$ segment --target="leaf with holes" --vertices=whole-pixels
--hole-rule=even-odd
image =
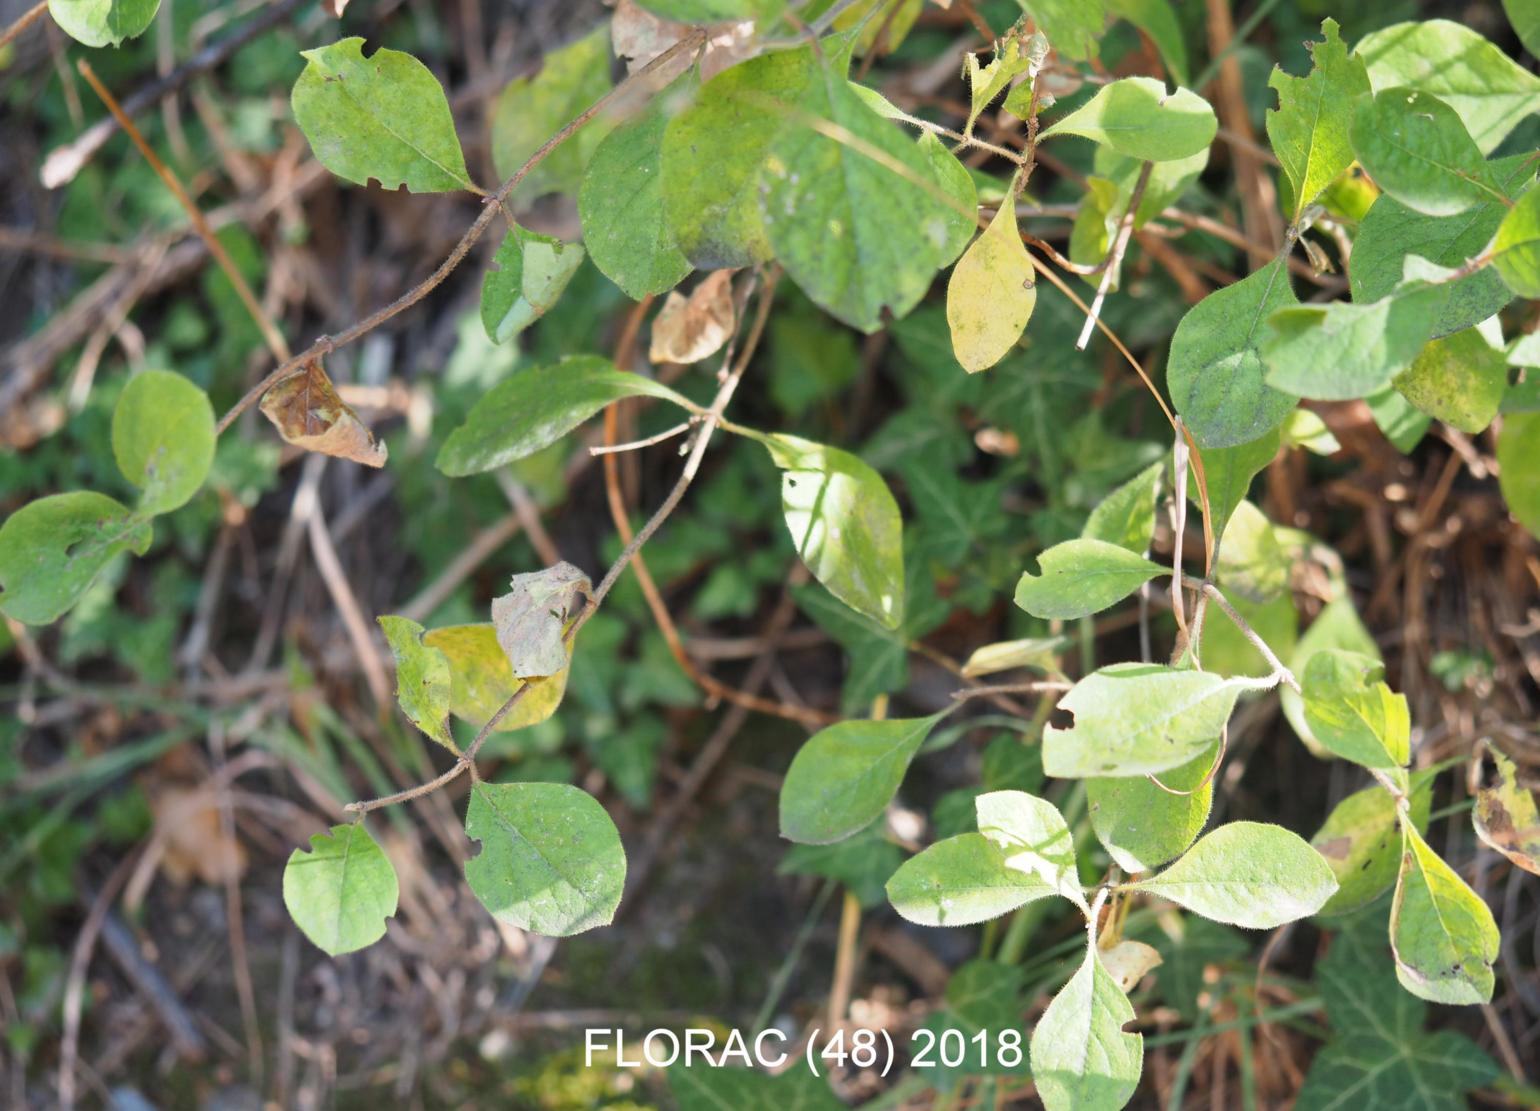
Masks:
[[[1144,584],[1168,570],[1124,547],[1100,540],[1082,538],[1063,542],[1043,552],[1038,558],[1039,574],[1024,572],[1017,585],[1014,598],[1016,605],[1036,617],[1069,619],[1087,616],[1105,609],[1131,594]]]
[[[1327,19],[1321,23],[1325,41],[1307,44],[1314,64],[1306,78],[1293,77],[1276,67],[1269,78],[1269,87],[1279,92],[1279,108],[1266,111],[1266,130],[1274,151],[1292,189],[1294,221],[1354,159],[1349,133],[1358,102],[1372,93],[1363,58],[1349,54],[1339,35],[1339,27],[1335,20]]]
[[[1540,815],[1534,794],[1518,782],[1516,764],[1488,741],[1485,746],[1495,765],[1495,774],[1479,788],[1473,814],[1474,828],[1484,842],[1527,871],[1540,875]]]
[[[285,867],[282,884],[284,902],[292,919],[309,940],[333,957],[365,948],[385,936],[386,920],[396,915],[398,899],[398,879],[391,862],[361,823],[333,826],[329,833],[313,835],[308,852],[295,848]]]

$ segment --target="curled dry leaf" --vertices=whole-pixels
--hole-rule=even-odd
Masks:
[[[1125,994],[1129,993],[1148,972],[1163,963],[1162,957],[1152,946],[1136,940],[1126,939],[1114,945],[1100,950],[1100,955],[1103,966]]]
[[[239,880],[246,870],[248,858],[243,845],[224,828],[215,792],[206,786],[169,787],[157,793],[151,803],[160,842],[164,849],[160,862],[161,869],[174,884],[184,885],[195,879],[210,886]]]
[[[708,274],[687,297],[676,291],[670,292],[662,309],[653,322],[649,359],[655,364],[671,363],[688,364],[703,360],[719,350],[731,335],[735,320],[735,309],[731,285],[732,270],[720,270]]]
[[[275,384],[261,397],[260,408],[275,426],[284,440],[306,450],[347,459],[373,467],[384,467],[388,452],[352,408],[342,400],[318,359],[309,363],[301,370]]]
[[[1478,836],[1488,845],[1522,868],[1532,873],[1540,874],[1540,816],[1534,795],[1518,782],[1516,765],[1493,745],[1485,742],[1495,766],[1495,773],[1489,783],[1478,788],[1473,823]]]
[[[568,666],[568,657],[563,637],[567,623],[578,609],[579,599],[591,596],[591,582],[584,573],[569,563],[561,562],[542,571],[512,576],[509,593],[493,599],[492,616],[499,645],[507,656],[515,678],[553,676]]]
[[[628,73],[635,73],[695,29],[688,24],[667,20],[644,9],[632,0],[618,0],[611,21],[612,45],[616,56],[627,60]],[[754,54],[753,34],[754,24],[751,20],[718,24],[707,29],[708,37],[700,56],[701,81],[707,81],[718,73]],[[696,55],[686,52],[652,78],[657,87],[662,87],[689,68]]]

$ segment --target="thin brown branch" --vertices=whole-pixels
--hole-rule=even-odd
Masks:
[[[0,49],[4,48],[44,15],[48,8],[47,0],[41,0],[0,33]]]

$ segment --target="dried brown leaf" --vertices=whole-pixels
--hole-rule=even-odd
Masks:
[[[1490,783],[1478,788],[1472,822],[1479,837],[1518,866],[1532,873],[1540,874],[1540,816],[1534,795],[1517,781],[1516,765],[1488,741],[1486,745],[1496,769]]]
[[[669,294],[662,309],[653,322],[649,359],[655,364],[669,363],[688,364],[705,359],[720,349],[731,335],[735,320],[735,309],[731,285],[732,271],[722,270],[709,273],[687,297],[675,291]]]
[[[696,29],[687,24],[667,20],[642,8],[632,0],[618,0],[611,22],[612,46],[617,57],[627,59],[628,73],[635,73]],[[701,79],[705,81],[754,53],[752,21],[715,25],[711,27],[700,59]],[[657,88],[665,85],[691,66],[695,56],[692,51],[679,56],[672,66],[652,77]]]
[[[168,787],[157,793],[150,805],[165,848],[160,863],[167,878],[180,885],[195,879],[210,885],[239,880],[247,868],[247,853],[234,835],[227,835],[214,792],[205,786],[192,787]]]
[[[283,440],[306,450],[351,460],[372,467],[384,467],[388,452],[353,409],[342,400],[318,358],[301,370],[275,384],[262,396],[260,410],[273,422]]]

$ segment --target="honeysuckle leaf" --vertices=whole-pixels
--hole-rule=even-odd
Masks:
[[[447,437],[435,463],[444,474],[457,477],[491,470],[531,454],[558,440],[610,403],[631,396],[651,396],[690,408],[690,403],[673,390],[641,374],[617,371],[607,360],[596,356],[570,356],[553,365],[517,371],[488,392],[472,408],[464,422]]]
[[[508,657],[499,644],[495,627],[490,623],[444,626],[424,634],[424,644],[442,652],[449,661],[451,676],[450,713],[480,729],[521,686],[527,685],[531,688],[494,728],[493,732],[512,732],[548,719],[562,702],[569,676],[571,648],[568,648],[569,665],[551,676],[515,680]]]
[[[1071,728],[1045,727],[1043,737],[1043,763],[1046,774],[1062,778],[1121,777],[1163,772],[1183,765],[1212,750],[1243,686],[1212,673],[1135,662],[1105,666],[1082,679],[1059,701],[1058,708],[1075,714]]]
[[[1314,655],[1325,649],[1342,649],[1379,659],[1380,653],[1375,641],[1358,616],[1350,597],[1342,595],[1328,602],[1298,641],[1293,653],[1285,660],[1296,677],[1303,675]],[[1314,735],[1306,719],[1302,695],[1286,685],[1280,689],[1280,703],[1285,716],[1301,741],[1315,754],[1324,756],[1327,750]]]
[[[1435,216],[1455,215],[1488,198],[1502,195],[1482,154],[1455,110],[1432,94],[1403,86],[1383,89],[1356,107],[1351,130],[1352,148],[1359,162],[1384,191],[1414,210]]]
[[[1158,776],[1168,791],[1142,775],[1116,778],[1097,777],[1086,780],[1088,810],[1094,833],[1116,863],[1129,873],[1147,872],[1177,857],[1191,845],[1206,823],[1212,806],[1213,786],[1210,776],[1217,750],[1217,743],[1188,762]]]
[[[1499,482],[1505,502],[1515,519],[1533,535],[1540,537],[1540,412],[1518,412],[1505,417],[1498,439],[1497,456],[1500,468]]]
[[[1503,219],[1488,250],[1494,265],[1509,289],[1516,295],[1532,299],[1540,298],[1540,188],[1531,188],[1516,202]]]
[[[152,515],[167,513],[185,504],[202,485],[213,463],[216,437],[214,413],[207,394],[183,376],[160,370],[146,370],[132,377],[121,394],[113,414],[111,434],[113,450],[119,469],[140,491],[139,512]]]
[[[611,89],[608,23],[601,23],[592,32],[560,49],[546,53],[539,73],[513,79],[498,97],[492,110],[491,145],[494,164],[500,178],[511,177],[541,146]],[[544,193],[577,191],[592,155],[614,125],[614,117],[600,115],[543,158],[523,179],[510,199],[524,203]]]
[[[1169,94],[1162,82],[1149,77],[1128,77],[1102,86],[1088,103],[1043,130],[1040,140],[1066,133],[1088,138],[1126,156],[1146,161],[1165,161],[1187,158],[1207,148],[1217,132],[1217,120],[1210,104],[1197,94],[1182,87]]]
[[[784,434],[775,434],[765,442],[773,462],[783,471],[781,489],[783,516],[797,552],[817,580],[842,602],[889,628],[898,628],[904,618],[905,598],[901,517],[894,497],[878,473],[851,453]]]
[[[819,731],[802,746],[789,767],[780,795],[780,825],[782,837],[803,844],[828,844],[853,835],[880,816],[894,796],[917,750],[943,714],[923,718],[844,721]]]
[[[1219,539],[1214,576],[1227,593],[1253,603],[1262,603],[1280,595],[1287,589],[1292,560],[1278,539],[1277,531],[1262,511],[1249,501],[1242,501],[1235,509]]]
[[[1173,402],[1201,448],[1226,448],[1254,442],[1275,429],[1297,402],[1297,396],[1267,383],[1266,370],[1259,347],[1265,333],[1264,322],[1277,310],[1297,304],[1283,259],[1277,259],[1230,286],[1212,292],[1185,314],[1173,336],[1166,375]]]
[[[1320,915],[1344,915],[1371,905],[1394,885],[1400,868],[1402,849],[1395,799],[1377,783],[1348,796],[1335,806],[1311,841],[1336,876],[1339,888],[1321,909]],[[1410,817],[1419,830],[1426,829],[1431,807],[1431,788],[1437,772],[1425,769],[1410,776]]]
[[[1540,814],[1534,794],[1518,782],[1515,763],[1488,741],[1485,746],[1495,765],[1495,774],[1478,788],[1473,817],[1474,828],[1481,840],[1530,873],[1540,874]]]
[[[386,933],[386,920],[396,914],[398,899],[397,873],[381,848],[360,823],[334,826],[328,833],[313,835],[308,852],[295,848],[286,865],[282,885],[284,903],[292,919],[309,940],[332,957],[362,949],[379,940]]]
[[[1000,206],[988,226],[956,263],[948,284],[946,310],[954,354],[965,370],[973,374],[994,365],[1014,348],[1029,322],[1037,298],[1033,266],[1019,233],[1014,204],[1009,199]]]
[[[396,662],[398,703],[409,720],[425,734],[451,751],[459,753],[449,729],[452,682],[448,658],[442,651],[423,643],[424,630],[421,625],[404,617],[386,615],[376,619],[386,636]]]
[[[1279,93],[1279,108],[1266,111],[1266,130],[1274,152],[1292,188],[1294,221],[1355,158],[1349,134],[1357,103],[1372,92],[1363,58],[1348,53],[1335,20],[1326,19],[1321,26],[1325,41],[1308,43],[1314,65],[1306,78],[1294,77],[1275,67],[1268,84]]]
[[[1056,889],[1038,875],[1006,866],[1004,852],[992,841],[980,833],[963,833],[929,846],[900,866],[885,886],[889,901],[902,918],[923,926],[965,926],[996,918],[1032,901],[1054,895]]]
[[[160,0],[48,0],[48,11],[54,22],[71,37],[87,46],[96,47],[117,46],[127,39],[139,36],[150,26],[160,6]]]
[[[936,213],[945,225],[946,236],[938,261],[938,266],[946,266],[957,260],[973,241],[976,224],[974,217],[978,204],[977,188],[970,172],[933,132],[921,132],[916,142],[919,152],[929,165],[932,181],[941,194],[951,200],[949,204],[935,204]]]
[[[1085,909],[1086,905],[1080,886],[1073,837],[1059,809],[1046,799],[1018,790],[997,790],[979,795],[974,801],[979,831],[1001,849],[1008,867],[1036,875],[1052,886],[1056,892]]]
[[[285,441],[309,451],[346,459],[377,468],[384,466],[388,456],[387,447],[378,441],[371,430],[341,398],[319,359],[313,359],[298,371],[276,383],[264,393],[259,404],[260,410],[271,422]]]
[[[1482,152],[1489,155],[1525,117],[1540,110],[1540,78],[1526,70],[1493,43],[1459,22],[1441,19],[1393,24],[1366,35],[1354,49],[1364,60],[1375,91],[1404,85],[1436,96],[1455,111]]]
[[[1135,1011],[1114,977],[1103,967],[1093,930],[1082,965],[1051,1001],[1035,1027],[1030,1044],[1031,1073],[1045,1111],[1115,1111],[1126,1104],[1135,1092],[1142,1069],[1143,1036],[1123,1030],[1135,1017]]]
[[[480,312],[485,332],[495,343],[502,343],[517,335],[555,305],[584,259],[584,248],[513,225],[507,233],[483,279]]]
[[[592,592],[589,577],[571,564],[563,561],[541,571],[517,574],[512,577],[509,592],[493,599],[492,616],[498,642],[509,661],[512,675],[519,679],[552,676],[566,668],[570,655],[565,638],[566,627]]]
[[[1251,929],[1268,929],[1317,913],[1338,888],[1334,874],[1321,855],[1297,835],[1279,826],[1254,822],[1230,822],[1206,834],[1169,868],[1132,886],[1137,889],[1161,896],[1211,920]]]
[[[384,48],[365,59],[362,37],[351,37],[327,46],[302,52],[308,64],[293,88],[292,109],[318,160],[334,174],[361,186],[377,179],[383,188],[396,189],[403,185],[413,192],[435,192],[476,188],[467,171],[448,101],[437,79],[428,68],[410,54]]]
[[[1166,465],[1163,460],[1154,463],[1115,489],[1093,508],[1082,530],[1081,538],[1102,541],[1141,554],[1148,550],[1153,538],[1161,477]]]
[[[151,544],[151,523],[108,496],[84,491],[49,496],[33,501],[10,515],[0,527],[0,611],[26,625],[47,625],[72,608],[111,559],[126,550],[142,556]]]
[[[980,64],[977,54],[970,52],[964,55],[964,77],[970,89],[970,106],[963,133],[970,136],[977,118],[991,102],[1003,92],[1014,78],[1026,72],[1033,64],[1033,59],[1024,51],[1022,39],[1010,34],[1001,42],[996,42],[993,59],[986,64]]]
[[[1391,913],[1390,933],[1399,982],[1411,993],[1429,1001],[1448,1004],[1470,1004],[1490,1002],[1494,985],[1493,966],[1498,954],[1499,932],[1488,906],[1422,838],[1415,829],[1404,825],[1402,862]]]
[[[1039,574],[1024,572],[1017,585],[1014,599],[1017,606],[1036,617],[1069,619],[1081,617],[1103,610],[1131,594],[1147,582],[1168,570],[1124,547],[1100,540],[1081,538],[1063,542],[1041,553],[1038,558]]]
[[[1498,414],[1508,387],[1508,363],[1504,353],[1491,345],[1478,329],[1472,327],[1428,342],[1406,370],[1397,375],[1392,383],[1395,389],[1419,410],[1468,434],[1476,434],[1484,430]]]
[[[466,835],[481,844],[480,853],[465,862],[466,883],[494,918],[545,936],[564,937],[609,924],[620,901],[625,879],[626,857],[617,829],[602,805],[587,793],[569,784],[538,782],[473,784],[465,822]]]
[[[1503,7],[1509,21],[1520,40],[1532,55],[1540,56],[1540,6],[1536,6],[1532,0],[1503,0]]]
[[[1209,501],[1210,527],[1215,537],[1222,541],[1232,518],[1249,493],[1253,480],[1276,457],[1282,442],[1281,425],[1250,442],[1222,448],[1205,447],[1201,452]],[[1201,507],[1201,493],[1195,480],[1189,478],[1188,499]]]
[[[1380,769],[1402,768],[1409,760],[1410,718],[1405,696],[1393,693],[1382,680],[1384,666],[1378,659],[1342,649],[1327,649],[1313,654],[1302,677],[1305,719],[1314,737],[1330,752],[1366,767]]]

